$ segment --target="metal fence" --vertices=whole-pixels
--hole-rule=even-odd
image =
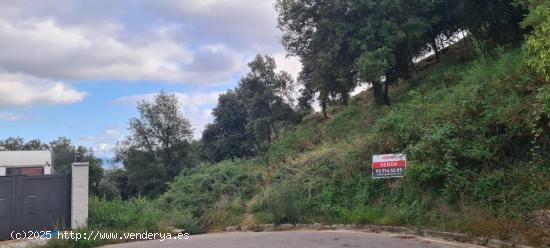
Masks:
[[[52,174],[54,175],[31,176],[10,176],[0,177],[0,240],[10,239],[10,235],[13,231],[18,232],[49,230],[61,229],[70,226],[70,198],[71,180],[69,175],[65,174]]]

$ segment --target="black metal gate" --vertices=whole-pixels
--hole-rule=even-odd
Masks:
[[[70,176],[65,174],[56,174],[54,175],[32,176],[14,176],[0,177],[0,240],[10,239],[10,234],[14,231],[18,232],[48,230],[53,230],[57,228],[70,227]]]

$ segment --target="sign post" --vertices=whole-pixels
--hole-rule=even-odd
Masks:
[[[406,156],[403,154],[383,154],[379,155],[373,155],[372,164],[372,178],[387,178],[404,177],[407,164],[406,160]]]

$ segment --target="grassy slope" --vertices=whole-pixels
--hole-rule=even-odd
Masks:
[[[211,229],[235,224],[301,222],[348,223],[371,223],[393,225],[413,225],[509,239],[517,239],[533,245],[541,245],[548,241],[549,231],[530,217],[533,211],[550,207],[549,135],[548,112],[549,87],[547,83],[536,80],[525,68],[519,49],[498,49],[490,54],[463,57],[447,56],[443,62],[425,69],[406,82],[402,82],[391,90],[392,106],[381,108],[373,106],[370,92],[364,92],[353,99],[349,106],[336,107],[330,110],[330,119],[324,120],[318,115],[312,115],[272,144],[266,153],[252,160],[225,161],[214,166],[198,168],[190,175],[180,175],[166,194],[159,199],[165,208],[181,209],[198,218],[196,225]],[[370,161],[372,154],[404,152],[410,161],[405,179],[375,180],[370,178]]]

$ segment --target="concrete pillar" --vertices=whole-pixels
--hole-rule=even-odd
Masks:
[[[52,165],[51,167],[50,163],[46,163],[46,165],[44,167],[44,175],[50,175],[52,170]]]
[[[82,228],[87,226],[88,212],[89,181],[89,162],[77,162],[72,164],[72,177],[71,210],[71,228],[74,229]]]
[[[6,167],[1,167],[0,165],[0,176],[6,176],[7,171],[6,173]]]

